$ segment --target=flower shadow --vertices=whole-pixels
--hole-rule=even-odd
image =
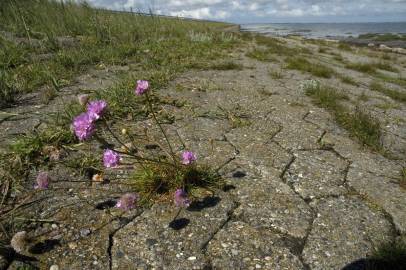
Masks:
[[[169,224],[169,227],[177,231],[182,229],[186,227],[190,222],[190,220],[186,218],[178,218],[180,219],[176,219],[172,220]]]
[[[193,211],[191,212],[197,211],[201,211],[206,208],[208,208],[215,207],[221,200],[221,198],[217,196],[208,196],[198,201],[193,201],[189,207],[186,209],[189,211]]]

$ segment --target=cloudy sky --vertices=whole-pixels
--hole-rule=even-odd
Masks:
[[[128,10],[132,8],[136,10],[146,11],[150,9],[155,13],[167,15],[219,20],[241,23],[276,22],[366,22],[399,21],[406,21],[406,0],[88,0],[92,5],[102,7],[118,10]]]

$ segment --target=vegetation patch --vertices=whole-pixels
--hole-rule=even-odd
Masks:
[[[266,49],[261,49],[257,48],[247,53],[246,56],[247,56],[254,59],[265,62],[276,62],[278,61],[276,57],[268,50]]]
[[[392,72],[398,72],[398,70],[394,67],[388,63],[384,62],[376,62],[374,63],[349,63],[344,66],[347,68],[352,69],[361,72],[371,74],[375,74],[377,71],[377,69],[384,70]]]
[[[307,60],[307,59],[300,57],[297,57],[293,58],[288,58],[287,60],[287,64],[286,68],[296,70],[298,70],[311,73],[313,75],[319,77],[327,78],[331,78],[335,73],[336,72],[332,69],[319,63],[312,63]]]
[[[339,92],[333,88],[323,87],[318,83],[316,84],[309,84],[304,87],[306,94],[312,98],[315,104],[330,111],[334,116],[337,122],[351,133],[355,137],[359,139],[359,141],[375,150],[382,150],[381,137],[381,129],[379,121],[357,107],[354,112],[349,111],[345,106],[340,103],[340,101],[349,99],[346,95]]]
[[[386,87],[380,83],[376,81],[374,81],[370,84],[370,88],[372,91],[376,91],[381,93],[393,99],[394,100],[406,103],[406,92],[402,92],[391,89],[390,89]]]
[[[79,4],[69,1],[60,2],[44,0],[30,0],[26,1],[7,1],[0,6],[0,29],[11,34],[11,37],[0,34],[0,94],[2,106],[10,105],[23,93],[34,91],[40,87],[46,85],[53,87],[55,83],[60,87],[64,86],[70,82],[74,76],[95,65],[125,65],[131,62],[142,64],[147,71],[156,70],[174,74],[197,62],[215,60],[222,56],[224,51],[238,43],[237,35],[217,31],[228,24],[196,22],[127,13],[118,13],[94,9],[85,3]]]
[[[402,270],[406,264],[406,244],[401,241],[397,241],[394,243],[388,243],[382,244],[375,250],[371,256],[367,258],[365,270]]]

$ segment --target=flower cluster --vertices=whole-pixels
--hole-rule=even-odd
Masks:
[[[177,189],[175,192],[174,197],[174,201],[176,206],[179,207],[187,207],[190,205],[190,201],[185,190],[183,189]]]
[[[36,184],[34,185],[34,189],[40,189],[38,190],[47,189],[49,186],[49,184],[51,180],[50,177],[47,172],[39,172],[36,179]]]
[[[72,127],[75,134],[80,141],[88,140],[96,131],[96,121],[102,118],[106,111],[108,106],[106,101],[100,100],[89,101],[89,95],[81,95],[77,97],[79,102],[82,106],[86,106],[86,112],[80,114],[73,119]],[[175,169],[180,169],[181,164],[188,166],[193,164],[197,159],[195,153],[188,151],[182,152],[180,160],[174,153],[164,130],[158,121],[157,121],[153,111],[151,113],[159,126],[168,144]],[[115,206],[120,209],[127,211],[135,208],[140,197],[137,193],[128,193],[123,195],[117,202]],[[103,165],[107,168],[116,168],[120,165],[121,159],[120,153],[111,149],[105,149],[103,155]],[[174,202],[177,207],[188,207],[191,202],[185,189],[178,188],[174,194]],[[134,90],[136,95],[140,96],[145,94],[149,91],[150,83],[145,80],[138,80]],[[42,189],[47,188],[49,183],[49,177],[45,174],[40,173],[38,176],[35,188]],[[121,133],[130,137],[127,130],[123,129]],[[120,144],[124,144],[113,134],[112,135]],[[139,160],[143,160],[143,156],[134,156]],[[147,95],[146,101],[147,101],[151,108],[150,100]],[[148,163],[152,159],[146,159]],[[158,160],[154,161],[160,163],[160,160]],[[112,133],[112,132],[109,128],[108,131]]]
[[[87,103],[87,111],[75,117],[72,124],[73,130],[78,139],[82,141],[88,140],[92,136],[96,130],[95,122],[102,117],[104,113],[107,108],[107,103],[103,100],[98,100]],[[78,99],[80,103],[87,102],[86,98],[82,97]]]
[[[137,84],[135,91],[136,95],[142,95],[146,92],[148,91],[149,87],[149,82],[145,80],[139,80],[138,79]]]
[[[182,155],[182,164],[186,165],[190,165],[191,164],[195,161],[196,161],[197,157],[196,156],[193,152],[189,151],[184,151]]]
[[[119,154],[112,150],[108,149],[104,151],[103,158],[103,163],[106,168],[113,168],[118,166],[119,164],[121,159]]]

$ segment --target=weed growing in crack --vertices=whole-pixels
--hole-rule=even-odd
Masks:
[[[369,114],[364,111],[359,107],[356,107],[355,111],[351,111],[339,102],[341,101],[349,99],[347,95],[339,92],[336,89],[322,86],[317,81],[310,83],[304,84],[303,89],[308,96],[310,96],[315,104],[330,111],[334,116],[337,122],[351,133],[355,137],[359,139],[359,141],[377,151],[382,151],[381,132],[381,126],[379,122]]]

